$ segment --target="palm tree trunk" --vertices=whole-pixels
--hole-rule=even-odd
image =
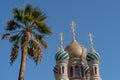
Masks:
[[[22,52],[21,61],[19,75],[18,80],[24,80],[24,76],[26,68],[26,63],[27,53],[27,49],[28,43],[26,39],[24,39],[23,42],[23,44],[21,48]]]

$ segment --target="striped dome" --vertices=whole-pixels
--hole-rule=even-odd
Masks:
[[[69,56],[67,52],[63,50],[61,50],[57,52],[55,56],[56,61],[63,60],[68,60],[69,58]]]
[[[57,75],[58,71],[58,65],[56,65],[53,70],[54,74]]]
[[[88,65],[84,65],[84,70],[85,74],[89,74],[90,73],[89,66]]]
[[[90,51],[89,53],[88,51],[87,59],[86,57],[87,61],[90,61],[95,60],[100,61],[100,57],[98,53],[94,51]]]

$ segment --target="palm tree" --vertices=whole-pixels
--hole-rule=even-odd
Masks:
[[[14,15],[13,19],[7,21],[7,25],[5,30],[8,32],[5,34],[3,34],[2,39],[8,38],[10,42],[11,44],[12,42],[12,48],[10,58],[10,65],[11,63],[12,65],[18,56],[18,52],[20,48],[21,52],[21,61],[19,75],[18,80],[24,80],[24,73],[26,69],[26,59],[28,55],[30,58],[30,59],[34,60],[36,64],[40,61],[41,63],[42,57],[42,51],[41,47],[42,45],[46,48],[48,47],[47,44],[44,39],[44,36],[47,35],[51,34],[51,32],[50,27],[47,26],[44,21],[45,21],[46,17],[47,18],[45,14],[37,7],[33,7],[32,5],[28,4],[23,8],[13,8],[13,17]]]

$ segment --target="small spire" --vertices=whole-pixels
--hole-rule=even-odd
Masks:
[[[58,35],[60,35],[60,51],[64,50],[63,49],[63,41],[62,36],[63,36],[62,32]]]
[[[72,30],[72,35],[74,41],[75,39],[75,27],[76,25],[74,21],[72,21],[70,25]]]
[[[95,50],[93,47],[93,37],[92,33],[89,34],[90,42],[90,51],[94,52]]]

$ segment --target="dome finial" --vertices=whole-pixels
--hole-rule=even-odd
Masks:
[[[93,47],[93,37],[92,33],[89,34],[90,42],[90,51],[94,51],[93,52],[95,51]]]
[[[62,40],[63,33],[62,32],[58,35],[60,35],[60,49],[62,52],[63,48],[63,38]]]
[[[74,41],[75,39],[75,27],[76,25],[74,21],[72,21],[70,25],[72,30],[72,35]]]

